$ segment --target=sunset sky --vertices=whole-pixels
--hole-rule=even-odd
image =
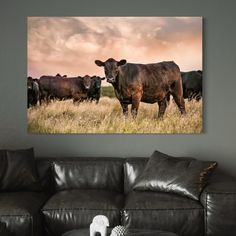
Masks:
[[[38,78],[43,75],[55,75],[59,73],[62,75],[75,76],[88,74],[104,76],[104,72],[102,68],[97,67],[94,62],[95,59],[105,60],[111,57],[118,60],[125,59],[129,62],[138,63],[150,63],[171,60],[175,61],[179,66],[182,71],[202,69],[202,17],[28,17],[28,75]]]

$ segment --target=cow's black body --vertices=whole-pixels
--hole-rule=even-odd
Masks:
[[[90,89],[89,88],[87,95],[88,93],[88,100],[92,101],[95,100],[97,104],[99,102],[101,94],[101,80],[105,79],[106,78],[102,78],[98,76],[93,76],[91,77],[92,79]]]
[[[186,98],[190,101],[195,98],[198,102],[201,98],[202,96],[202,72],[200,71],[190,71],[188,72],[181,72],[182,81],[183,87],[183,94],[184,98]]]

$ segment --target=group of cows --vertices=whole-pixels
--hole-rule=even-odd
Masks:
[[[30,77],[27,78],[28,96],[28,108],[31,106],[36,106],[39,102],[40,106],[43,101],[49,102],[49,100],[54,99],[62,100],[69,99],[73,99],[74,102],[80,102],[86,100],[94,101],[95,99],[98,104],[100,98],[101,84],[101,80],[105,79],[98,76],[90,76],[86,75],[83,77],[80,76],[76,77],[67,77],[66,75],[62,76],[59,73],[55,76],[42,76],[38,79]]]
[[[42,103],[43,100],[47,102],[52,99],[64,100],[65,99],[73,99],[73,102],[79,102],[87,100],[91,101],[95,99],[98,104],[100,98],[101,90],[101,81],[105,79],[113,86],[115,94],[121,105],[124,115],[128,115],[128,105],[131,104],[131,111],[133,116],[137,115],[140,102],[153,103],[158,103],[159,107],[158,117],[162,117],[164,115],[171,94],[182,115],[185,113],[185,103],[184,99],[188,99],[188,102],[195,98],[198,102],[202,97],[202,71],[198,70],[199,71],[180,72],[179,66],[172,61],[167,61],[149,64],[140,64],[128,63],[124,60],[117,61],[112,58],[110,58],[104,62],[96,59],[95,64],[100,67],[104,68],[105,77],[93,76],[86,75],[83,77],[69,77],[58,74],[55,76],[42,76],[38,79],[33,79],[32,77],[28,77],[27,83],[28,89],[28,108]]]

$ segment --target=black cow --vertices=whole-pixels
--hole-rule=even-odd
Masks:
[[[38,80],[36,79],[31,78],[33,77],[28,77],[27,80],[27,107],[29,108],[31,106],[36,106],[39,100],[39,89]]]
[[[88,93],[88,99],[91,101],[95,100],[98,105],[98,103],[100,98],[101,92],[101,81],[105,79],[105,77],[102,77],[102,78],[98,76],[92,76],[91,79],[92,77],[91,85],[90,90],[89,88],[87,95]]]
[[[87,99],[87,93],[90,88],[91,84],[91,77],[87,75],[83,77],[66,77],[68,78],[49,76],[44,76],[40,77],[39,81],[40,95],[41,93],[40,100],[46,100],[47,102],[51,99],[55,99],[55,98],[60,100],[73,98],[73,102],[79,102],[85,99]]]
[[[181,113],[185,113],[185,103],[183,98],[183,94],[181,78],[180,71],[179,67],[172,61],[149,64],[140,64],[126,63],[126,60],[117,61],[112,58],[110,58],[104,62],[97,60],[95,62],[96,65],[104,68],[107,81],[113,85],[115,92],[116,96],[120,102],[124,114],[127,115],[128,113],[128,104],[132,104],[131,110],[134,117],[137,115],[140,102],[153,103],[157,102],[159,106],[159,110],[158,117],[163,117],[167,106],[166,98],[170,93],[173,97]]]
[[[201,98],[202,96],[202,71],[199,70],[197,71],[181,72],[182,81],[183,87],[183,94],[184,98],[187,98],[189,102],[190,101],[195,98],[198,102]]]

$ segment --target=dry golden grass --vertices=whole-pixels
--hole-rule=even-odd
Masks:
[[[157,104],[151,104],[141,103],[138,115],[136,119],[133,119],[130,113],[128,118],[124,117],[118,100],[115,98],[102,97],[98,105],[94,103],[86,102],[79,104],[80,105],[73,104],[72,100],[62,101],[56,101],[46,104],[28,109],[28,132],[33,133],[104,133],[202,133],[202,101],[198,102],[194,101],[190,102],[186,101],[186,107],[187,115],[181,116],[177,107],[173,101],[170,102],[163,119],[157,119]]]

